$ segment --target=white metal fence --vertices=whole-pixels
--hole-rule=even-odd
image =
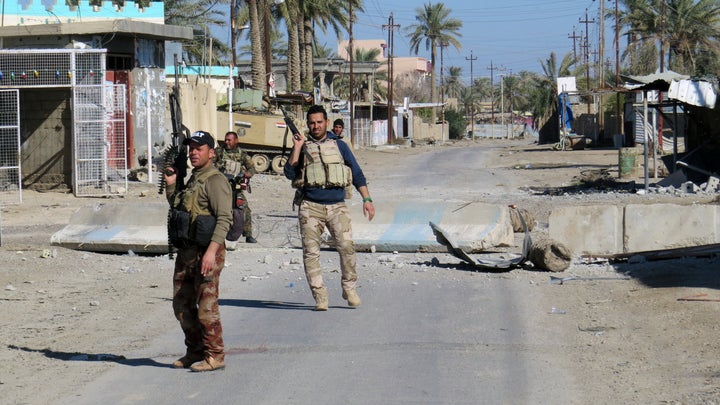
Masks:
[[[125,119],[126,102],[124,85],[105,86],[99,85],[83,85],[73,87],[73,114],[74,134],[73,138],[74,170],[74,192],[76,196],[94,196],[124,194],[127,190],[126,152]]]
[[[19,103],[19,90],[0,90],[0,205],[9,204],[18,204],[22,202],[21,181],[20,146]]]
[[[105,85],[106,51],[101,49],[20,49],[16,50],[0,50],[0,89],[14,89],[16,96],[19,88],[72,88],[72,134],[73,190],[76,196],[102,196],[126,193],[127,187],[127,149],[125,132],[126,92],[124,85]],[[20,148],[18,142],[12,154],[15,158],[16,169],[18,180],[20,177]],[[19,106],[16,105],[15,133],[19,135]],[[6,144],[4,128],[0,139],[3,152]],[[7,173],[0,173],[0,192]],[[4,167],[6,158],[3,153],[0,163]]]

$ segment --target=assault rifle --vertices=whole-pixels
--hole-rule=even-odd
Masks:
[[[172,132],[171,145],[163,153],[163,164],[162,173],[169,175],[174,173],[177,174],[176,190],[181,190],[185,187],[184,180],[187,174],[187,148],[183,143],[184,139],[189,138],[190,134],[189,129],[182,124],[182,114],[180,106],[180,99],[178,79],[178,71],[179,65],[177,59],[177,55],[174,56],[175,76],[175,83],[173,87],[172,92],[169,96],[169,107],[171,118]],[[163,193],[166,186],[164,176],[159,175],[159,194]]]
[[[293,136],[296,140],[299,140],[300,133],[296,126],[295,125],[293,120],[289,117],[287,113],[281,105],[280,109],[283,115],[283,118],[288,128]]]

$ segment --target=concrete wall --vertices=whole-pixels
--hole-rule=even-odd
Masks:
[[[712,205],[641,204],[622,207],[613,205],[593,206],[572,206],[555,208],[551,213],[549,219],[549,237],[566,245],[576,254],[615,254],[668,249],[709,244],[720,243],[720,206]]]
[[[437,141],[449,141],[449,124],[444,125],[438,124],[432,124],[424,123],[421,118],[416,116],[413,120],[413,129],[412,138],[415,140],[423,140],[434,139]]]

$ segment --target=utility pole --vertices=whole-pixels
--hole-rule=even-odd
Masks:
[[[589,95],[591,87],[590,81],[589,62],[589,23],[594,23],[594,20],[588,20],[587,9],[585,11],[585,20],[578,21],[585,24],[584,51],[584,56],[586,72],[586,78],[587,104],[587,113],[590,114],[591,112],[591,107]]]
[[[475,140],[474,123],[475,123],[474,112],[475,111],[474,104],[474,93],[473,86],[474,88],[473,69],[473,61],[478,59],[477,57],[473,57],[473,52],[471,49],[471,54],[470,58],[466,57],[465,59],[470,61],[470,84],[471,106],[471,127],[472,139]]]
[[[615,0],[615,39],[614,37],[615,45],[615,80],[616,102],[616,124],[619,135],[624,133],[623,122],[621,115],[620,94],[618,91],[620,83],[620,62],[619,39],[619,17],[618,4],[619,0]]]
[[[353,49],[353,9],[352,7],[353,1],[349,0],[349,48],[350,78],[349,76],[350,98],[349,102],[350,112],[350,135],[351,145],[354,149],[355,144],[354,123],[354,71],[353,66],[354,62]]]
[[[489,68],[487,68],[491,73],[491,85],[490,89],[491,93],[490,97],[491,99],[491,130],[492,136],[494,139],[494,105],[494,70],[503,71],[506,69],[504,68],[499,68],[493,65],[492,59],[491,64]]]
[[[573,56],[576,60],[577,58],[577,51],[576,40],[582,38],[582,36],[576,34],[574,25],[573,28],[573,34],[571,35],[568,34],[568,38],[572,39],[573,41]]]
[[[387,25],[382,25],[383,29],[388,28],[388,108],[388,143],[390,144],[394,143],[394,138],[392,122],[393,114],[393,94],[394,68],[393,64],[394,42],[394,32],[395,28],[400,28],[400,24],[394,24],[394,17],[391,11]]]

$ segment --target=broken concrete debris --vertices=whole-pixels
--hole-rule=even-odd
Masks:
[[[548,270],[554,272],[561,272],[567,269],[570,265],[572,261],[572,251],[562,243],[548,239],[533,242],[528,259],[536,268]]]
[[[510,217],[514,233],[515,232],[524,232],[525,230],[522,223],[521,216],[527,227],[527,231],[532,231],[535,225],[535,219],[532,213],[527,210],[523,208],[518,208],[514,209],[509,209]]]

